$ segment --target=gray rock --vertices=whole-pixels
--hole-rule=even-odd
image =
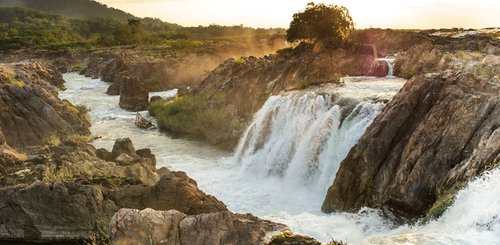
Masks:
[[[123,153],[124,153],[130,156],[135,157],[136,155],[136,151],[130,138],[122,138],[116,140],[112,150],[112,155],[114,159]]]

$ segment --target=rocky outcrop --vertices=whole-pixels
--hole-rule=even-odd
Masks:
[[[31,185],[19,185],[12,187],[0,187],[0,194],[0,240],[15,240],[37,242],[53,242],[83,240],[93,236],[98,228],[107,226],[114,212],[119,209],[115,204],[105,198],[100,188],[91,186],[86,186],[70,182],[64,183],[52,183],[36,182]]]
[[[120,95],[119,104],[121,108],[132,111],[141,111],[146,109],[149,104],[149,94],[142,84],[138,79],[134,78],[126,78],[121,82],[120,89]]]
[[[289,228],[284,225],[263,220],[249,214],[234,214],[228,211],[196,215],[186,215],[175,210],[165,211],[157,211],[150,209],[146,209],[141,211],[130,209],[120,209],[114,216],[111,222],[111,238],[112,244],[154,244],[189,245],[193,244],[220,245],[240,244],[245,245],[267,244],[272,236],[281,233]]]
[[[324,212],[341,211],[355,211],[364,206],[378,207],[396,214],[400,217],[412,218],[421,216],[445,193],[452,187],[460,187],[473,177],[488,169],[499,165],[500,101],[500,83],[494,79],[478,78],[471,74],[453,73],[439,74],[411,79],[383,110],[342,162],[333,184],[329,189],[322,207]]]
[[[225,205],[214,197],[206,194],[199,190],[195,181],[187,176],[185,172],[178,172],[172,171],[163,176],[154,186],[150,187],[138,185],[130,186],[115,190],[110,193],[111,199],[120,206],[138,209],[151,208],[158,210],[166,210],[175,209],[187,214],[196,214],[223,211],[227,210]]]
[[[426,35],[424,42],[417,43],[403,52],[397,55],[394,70],[396,76],[407,78],[428,73],[439,72],[446,70],[470,72],[478,75],[492,77],[498,74],[491,71],[491,66],[482,64],[486,63],[490,65],[490,62],[500,56],[500,42],[486,35],[473,35],[456,38]]]
[[[54,135],[58,135],[58,137],[64,137],[76,134],[85,135],[91,134],[88,128],[90,126],[89,122],[85,119],[85,115],[67,101],[60,100],[57,96],[57,86],[61,88],[63,83],[62,76],[54,70],[47,66],[35,62],[31,63],[0,64],[0,129],[3,133],[8,145],[15,148],[24,148],[32,146],[42,145],[46,139]]]

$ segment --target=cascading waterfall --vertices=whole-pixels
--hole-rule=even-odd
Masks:
[[[280,176],[286,184],[298,186],[305,185],[318,189],[322,193],[328,188],[338,168],[338,165],[362,134],[366,128],[384,106],[382,102],[350,101],[354,104],[341,105],[342,99],[333,100],[331,95],[320,95],[312,92],[304,94],[296,93],[274,96],[270,98],[256,115],[254,121],[245,133],[235,153],[235,160],[242,164],[242,172],[249,172],[260,177],[264,177],[269,175]]]
[[[234,154],[234,161],[240,164],[242,174],[249,174],[262,178],[269,176],[278,176],[286,186],[305,186],[315,191],[318,196],[324,196],[328,187],[332,182],[340,163],[383,107],[385,103],[381,102],[381,97],[390,98],[401,85],[401,80],[393,83],[386,81],[384,85],[382,80],[377,81],[353,81],[353,79],[345,81],[344,87],[336,87],[330,86],[329,89],[321,88],[316,91],[298,91],[270,97],[257,114],[242,138]],[[377,89],[371,90],[377,85],[382,85]]]

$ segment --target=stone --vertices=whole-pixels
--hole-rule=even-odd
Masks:
[[[62,138],[75,134],[86,135],[90,134],[90,123],[86,120],[84,115],[68,102],[63,101],[58,98],[57,90],[64,87],[62,77],[56,70],[36,62],[34,63],[10,63],[0,64],[0,115],[0,131],[2,131],[4,141],[11,147],[18,149],[23,149],[42,145],[47,138],[56,134]]]
[[[126,78],[121,82],[120,89],[120,97],[119,104],[121,108],[132,111],[141,111],[146,109],[149,104],[148,101],[149,97],[148,92],[137,78]]]
[[[118,209],[113,203],[105,199],[100,189],[96,187],[79,185],[75,183],[52,183],[36,182],[30,185],[19,185],[12,187],[0,187],[0,194],[0,240],[6,240],[24,242],[43,242],[76,241],[90,238],[98,227],[105,227],[112,216]]]
[[[123,153],[116,157],[116,159],[114,161],[120,165],[123,166],[131,165],[136,159],[132,157],[125,153]]]
[[[127,207],[137,209],[151,208],[157,210],[166,210],[175,209],[187,214],[194,214],[207,213],[227,210],[225,205],[214,197],[206,194],[198,189],[195,181],[191,179],[183,172],[177,172],[173,171],[168,174],[164,175],[153,187],[138,185],[124,187],[110,192],[111,199],[118,205],[122,207]]]
[[[152,209],[137,210],[133,209],[120,209],[113,217],[110,224],[111,232],[110,240],[111,240],[113,244],[133,245],[152,244],[159,244],[180,245],[180,238],[179,225],[180,221],[186,217],[186,215],[176,210],[162,211],[156,211]]]
[[[103,148],[100,148],[96,150],[96,156],[101,159],[105,161],[113,161],[114,159],[113,154],[107,150]]]
[[[112,153],[113,158],[115,158],[124,153],[130,156],[135,157],[136,155],[136,151],[130,138],[120,138],[122,139],[117,139],[115,142],[111,153]]]
[[[381,113],[367,129],[363,136],[341,163],[333,184],[329,189],[322,207],[324,212],[341,211],[354,212],[365,206],[379,208],[397,216],[410,219],[423,216],[436,200],[452,186],[461,186],[475,176],[499,163],[498,146],[500,144],[497,130],[500,123],[500,84],[486,79],[480,79],[471,74],[463,74],[459,72],[416,77],[407,82],[398,94],[389,102]]]
[[[230,245],[237,244],[246,245],[267,244],[273,235],[276,235],[289,229],[286,225],[275,223],[270,221],[262,220],[250,214],[234,214],[228,211],[194,215],[186,215],[176,210],[162,211],[158,211],[150,209],[145,209],[141,211],[132,209],[120,209],[113,217],[110,225],[111,229],[111,244],[132,244],[130,245],[148,244],[189,245],[195,244],[216,245]]]
[[[161,101],[164,99],[160,96],[153,96],[151,97],[149,102],[152,103],[156,101]]]
[[[275,223],[270,221],[262,220],[250,214],[235,214],[228,211],[224,212],[219,212],[197,215],[188,216],[181,221],[179,225],[180,233],[180,244],[205,244],[209,245],[224,244],[252,245],[259,244],[267,244],[273,235],[279,234],[284,231],[289,229],[286,225]]]

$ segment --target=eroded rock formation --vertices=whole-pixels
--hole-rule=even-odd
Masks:
[[[289,228],[284,225],[268,221],[262,220],[250,214],[234,214],[228,211],[196,215],[186,215],[175,210],[165,211],[157,211],[150,209],[146,209],[141,211],[130,209],[120,209],[114,216],[111,222],[111,239],[113,244],[125,244],[136,245],[150,243],[154,244],[189,245],[194,244],[217,245],[225,245],[236,244],[247,245],[267,244],[273,235],[279,234]]]
[[[364,206],[380,207],[407,218],[422,216],[450,187],[460,187],[473,177],[485,170],[499,165],[500,153],[499,143],[500,123],[500,83],[494,79],[478,78],[471,74],[452,73],[412,78],[384,109],[342,162],[333,184],[329,189],[322,208],[324,212],[341,211],[355,211]]]

